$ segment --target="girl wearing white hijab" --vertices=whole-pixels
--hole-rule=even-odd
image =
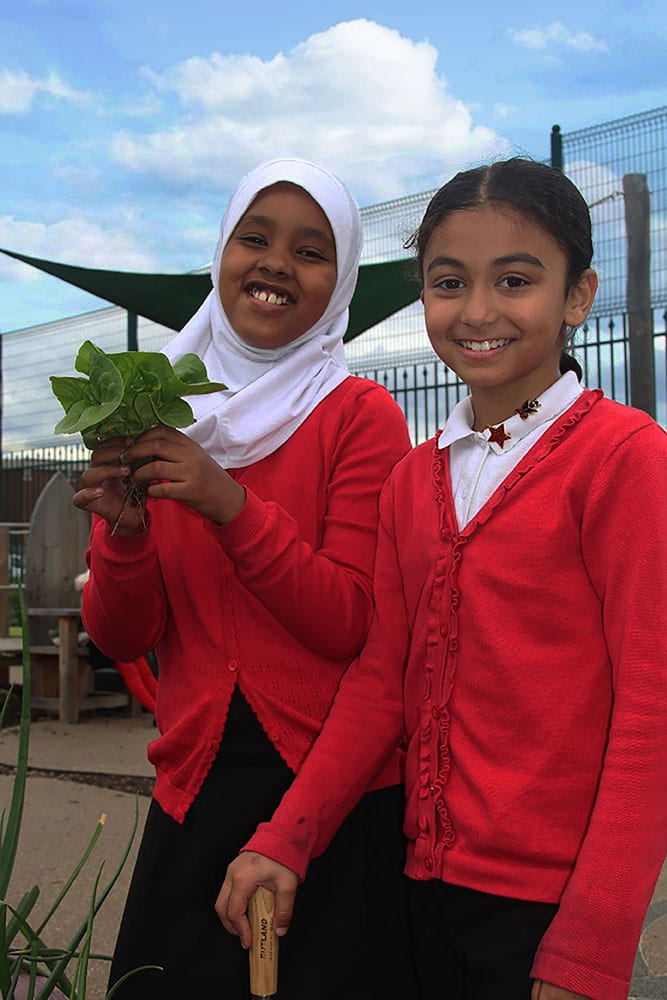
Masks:
[[[117,1000],[171,1000],[215,994],[231,1000],[248,996],[248,956],[224,930],[213,909],[227,866],[260,822],[269,818],[316,739],[344,671],[363,645],[371,614],[371,587],[379,489],[393,465],[410,448],[403,414],[382,387],[348,374],[342,346],[361,248],[361,224],[355,204],[340,180],[305,160],[283,159],[262,165],[244,178],[227,206],[212,267],[213,290],[195,316],[164,351],[172,360],[191,350],[203,358],[210,378],[228,386],[222,393],[189,399],[198,420],[185,433],[160,426],[136,439],[107,441],[96,450],[75,503],[95,515],[89,552],[90,580],[84,592],[83,619],[93,641],[112,658],[127,662],[155,648],[160,668],[156,714],[160,736],[148,747],[157,780],[112,966],[111,983],[141,965],[161,965],[163,972],[142,971],[118,987]],[[384,770],[330,848],[310,870],[280,961],[280,993],[286,1000],[415,996],[404,902],[399,758]],[[129,465],[144,461],[133,477],[149,485],[145,523],[136,507],[120,511]]]

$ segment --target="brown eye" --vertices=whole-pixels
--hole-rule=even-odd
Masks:
[[[509,275],[500,281],[500,285],[509,288],[519,288],[528,284],[527,280],[516,275]]]
[[[239,236],[239,240],[243,243],[251,245],[263,246],[266,245],[266,240],[262,237],[258,235],[254,234],[249,234],[247,235]]]

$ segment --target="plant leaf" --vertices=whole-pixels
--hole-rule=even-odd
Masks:
[[[155,426],[160,422],[150,395],[147,393],[138,393],[134,401],[134,408],[137,418],[143,429],[150,429],[151,426]]]
[[[154,403],[155,412],[161,423],[171,427],[179,428],[188,426],[193,423],[194,417],[192,409],[188,403],[184,400],[179,398],[172,399]]]
[[[66,412],[77,402],[89,400],[89,384],[87,380],[82,378],[57,376],[50,376],[52,390],[65,410]]]
[[[94,354],[104,353],[98,347],[89,340],[86,340],[79,348],[75,361],[75,369],[89,376],[91,360]]]
[[[121,373],[109,356],[97,352],[91,355],[90,363],[89,382],[92,397],[101,405],[110,407],[108,412],[112,412],[120,403],[123,397],[124,384]]]
[[[182,397],[220,391],[227,387],[222,383],[209,381],[204,364],[196,354],[187,354],[172,364],[163,352],[120,352],[107,354],[89,340],[79,347],[75,362],[76,369],[89,376],[88,380],[51,376],[51,386],[66,413],[55,427],[55,433],[81,433],[86,446],[92,450],[103,440],[116,436],[129,435],[135,437],[160,423],[173,427],[187,427],[195,421],[191,406]]]
[[[182,382],[190,384],[207,382],[207,372],[204,364],[197,354],[187,353],[173,363],[173,371]]]
[[[181,385],[180,395],[195,395],[224,390],[228,387],[223,383],[209,381],[205,366],[201,360],[196,354],[189,353],[174,361],[173,370]]]

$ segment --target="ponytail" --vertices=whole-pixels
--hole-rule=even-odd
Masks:
[[[561,353],[559,365],[561,375],[569,371],[573,371],[577,375],[577,379],[581,382],[583,375],[582,369],[578,361],[570,354],[565,351]]]

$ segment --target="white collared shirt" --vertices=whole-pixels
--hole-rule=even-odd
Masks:
[[[578,397],[584,388],[579,382],[575,373],[570,371],[565,373],[539,397],[540,408],[525,419],[515,414],[504,422],[505,434],[510,436],[502,446],[489,440],[491,432],[490,427],[480,432],[473,430],[474,413],[470,395],[461,401],[452,410],[439,439],[438,448],[449,447],[450,473],[459,529],[463,528],[480,509],[493,493],[541,436]]]

